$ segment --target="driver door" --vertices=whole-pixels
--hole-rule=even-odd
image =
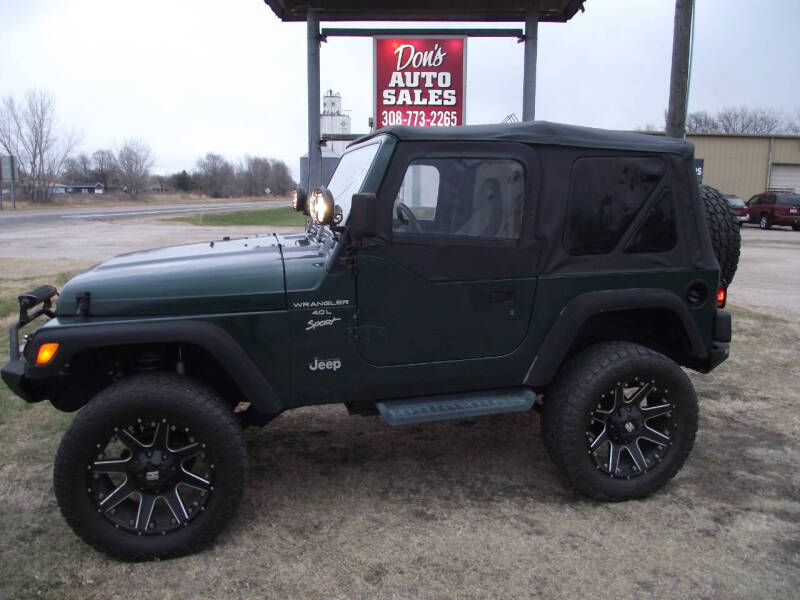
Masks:
[[[358,349],[364,360],[377,365],[402,365],[499,357],[511,353],[523,342],[527,333],[536,288],[534,248],[522,244],[524,230],[535,213],[533,193],[536,173],[530,168],[532,150],[517,144],[502,143],[475,145],[471,152],[470,144],[437,144],[432,148],[422,142],[398,152],[378,198],[378,211],[391,212],[391,234],[389,243],[361,249],[357,261]]]

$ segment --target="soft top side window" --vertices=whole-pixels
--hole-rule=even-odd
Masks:
[[[661,159],[652,157],[585,157],[577,159],[572,167],[564,242],[571,255],[605,254],[614,250],[646,201],[657,188],[665,173],[665,166]]]
[[[523,211],[525,188],[525,175],[523,165],[512,159],[449,157],[420,159],[410,162],[393,205],[393,232],[402,236],[456,236],[511,240],[519,238]]]

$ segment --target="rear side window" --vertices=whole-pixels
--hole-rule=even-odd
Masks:
[[[413,236],[457,236],[511,240],[519,238],[524,203],[525,177],[523,166],[515,160],[482,158],[454,158],[415,159],[408,167],[394,203],[393,212],[393,231],[398,234]]]
[[[626,252],[633,253],[656,252],[663,252],[671,250],[677,242],[677,235],[675,213],[671,191],[667,189],[662,192],[657,201],[652,207],[634,235],[626,246]]]
[[[800,195],[794,194],[789,194],[787,195],[779,195],[777,198],[777,203],[779,204],[793,206],[800,206]]]
[[[611,252],[615,248],[643,205],[656,188],[664,175],[664,166],[661,160],[654,158],[624,157],[579,158],[573,165],[567,211],[567,220],[564,237],[565,244],[572,255],[600,254]]]

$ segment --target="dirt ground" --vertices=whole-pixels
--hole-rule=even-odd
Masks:
[[[52,459],[69,418],[46,405],[24,406],[0,386],[0,598],[444,598],[793,598],[800,587],[800,427],[800,322],[778,318],[772,305],[767,312],[744,306],[740,298],[763,300],[764,290],[783,285],[777,278],[751,281],[753,251],[745,248],[743,266],[731,291],[735,332],[731,358],[710,375],[691,374],[702,405],[697,445],[683,470],[664,490],[647,500],[605,505],[577,497],[566,488],[544,453],[536,412],[391,429],[376,417],[349,417],[342,406],[306,408],[286,413],[263,429],[248,429],[249,487],[238,515],[212,548],[196,556],[150,564],[123,564],[104,558],[78,540],[63,521],[54,502],[51,479]],[[177,224],[98,224],[91,237],[92,251],[67,238],[51,254],[69,262],[35,260],[35,274],[21,261],[4,261],[1,280],[49,277],[142,244],[173,243],[175,235],[211,239],[238,232],[204,231]],[[800,233],[775,262],[785,266],[800,247]],[[7,356],[7,339],[0,333],[0,361]],[[152,226],[153,238],[131,236]],[[20,242],[5,241],[0,256]]]

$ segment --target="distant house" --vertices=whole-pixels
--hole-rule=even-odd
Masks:
[[[102,183],[77,183],[73,184],[63,185],[64,191],[63,193],[72,194],[104,194],[104,187]]]

